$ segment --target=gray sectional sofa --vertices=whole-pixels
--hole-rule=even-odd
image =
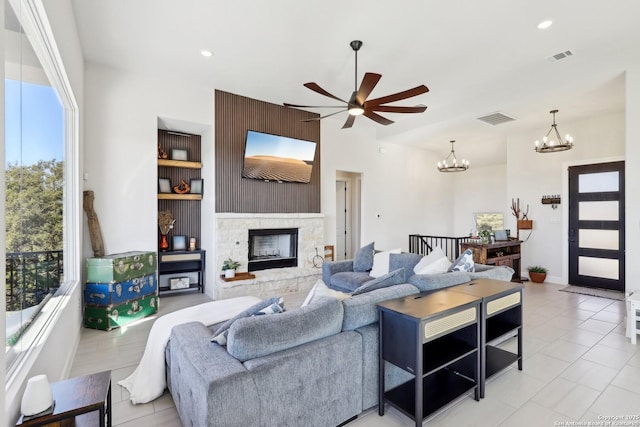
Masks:
[[[378,344],[377,303],[469,281],[469,273],[452,272],[434,277],[408,277],[409,282],[376,289],[341,300],[318,296],[308,305],[272,315],[242,318],[234,322],[229,329],[226,348],[211,342],[214,328],[194,322],[173,327],[166,350],[167,382],[183,426],[295,426],[334,427],[378,404]],[[411,379],[409,374],[387,363],[385,386],[390,389]],[[333,274],[349,271],[348,262],[324,263],[323,276],[329,285]],[[476,274],[501,280],[510,280],[512,269],[484,269]],[[408,257],[395,257],[390,262],[390,268],[401,262],[412,263]]]

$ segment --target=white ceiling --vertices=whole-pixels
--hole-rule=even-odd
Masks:
[[[336,105],[332,101],[301,86],[311,80],[336,96],[347,100],[354,88],[354,56],[348,42],[357,38],[365,42],[358,56],[358,82],[367,70],[384,76],[369,98],[380,97],[425,83],[431,92],[397,104],[402,105],[426,104],[428,108],[424,114],[383,114],[397,123],[385,127],[360,116],[354,126],[374,126],[380,141],[399,142],[427,147],[445,156],[450,147],[448,140],[456,139],[456,152],[471,159],[474,164],[504,163],[507,133],[538,128],[545,133],[551,123],[550,109],[560,109],[556,119],[562,132],[562,122],[624,108],[624,69],[630,64],[640,64],[640,2],[633,0],[536,0],[435,1],[419,0],[385,1],[324,0],[320,1],[280,0],[263,1],[255,0],[218,1],[206,0],[72,0],[85,60],[140,73],[162,75],[278,104],[285,102],[308,105]],[[498,111],[515,117],[517,121],[495,126],[478,121],[478,117]],[[547,57],[571,49],[573,57],[550,63]],[[548,18],[555,23],[547,30],[537,30],[537,23]],[[215,55],[209,59],[200,56],[200,49],[210,49]],[[341,127],[347,113],[341,113],[334,126]],[[313,110],[324,114],[335,110]]]

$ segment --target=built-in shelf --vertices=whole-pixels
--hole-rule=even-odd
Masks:
[[[202,200],[202,195],[200,194],[183,194],[163,193],[158,193],[158,200]]]
[[[202,167],[201,162],[189,161],[172,160],[166,159],[158,159],[158,166],[171,167],[176,167],[192,169],[201,169]]]

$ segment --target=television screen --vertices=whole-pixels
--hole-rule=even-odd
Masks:
[[[314,142],[296,139],[248,130],[246,137],[245,152],[242,177],[270,181],[309,183],[317,144]]]

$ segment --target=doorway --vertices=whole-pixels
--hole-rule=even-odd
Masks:
[[[606,163],[569,167],[569,236],[569,284],[579,286],[625,291],[625,208],[624,161]]]
[[[341,171],[336,171],[336,178],[336,260],[352,259],[355,249],[359,248],[360,234],[361,185],[361,174]]]

